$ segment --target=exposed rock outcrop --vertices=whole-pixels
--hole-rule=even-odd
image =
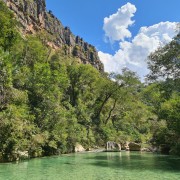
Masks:
[[[141,145],[134,142],[131,142],[127,145],[129,145],[129,150],[132,151],[141,151]]]
[[[77,143],[76,144],[74,150],[74,152],[84,152],[85,150],[85,149],[81,144]]]
[[[153,152],[148,148],[141,148],[141,151],[144,152]]]
[[[129,142],[124,142],[126,143],[122,144],[122,150],[130,151],[129,150]]]
[[[4,0],[4,1],[10,9],[14,12],[16,16],[18,21],[20,22],[22,33],[27,34],[33,34],[39,32],[44,31],[51,37],[46,39],[48,45],[49,45],[55,49],[61,48],[66,44],[69,48],[69,53],[79,58],[82,63],[86,64],[90,64],[92,65],[100,71],[104,71],[104,69],[103,65],[99,59],[98,54],[94,46],[91,45],[85,42],[84,41],[83,39],[78,36],[73,35],[69,27],[63,27],[62,23],[53,15],[51,11],[48,12],[46,9],[46,5],[45,0]]]
[[[106,151],[109,152],[120,152],[121,150],[121,145],[115,142],[108,141],[106,144]]]
[[[29,159],[29,155],[28,151],[17,151],[17,160]]]

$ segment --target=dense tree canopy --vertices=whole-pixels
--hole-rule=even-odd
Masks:
[[[171,152],[179,154],[180,150],[180,141],[179,137],[180,133],[180,101],[179,103],[180,97],[180,33],[167,45],[159,49],[153,53],[149,57],[149,63],[150,73],[148,77],[154,83],[148,86],[145,91],[145,96],[147,101],[152,108],[154,112],[157,116],[159,121],[165,120],[164,121],[167,126],[163,126],[163,132],[161,128],[160,131],[155,133],[155,142],[159,144],[165,144]],[[163,135],[160,142],[156,141],[156,139],[160,139]]]
[[[149,77],[155,79],[159,77],[163,77],[162,81],[158,81],[145,86],[140,81],[136,74],[127,69],[123,70],[122,74],[111,74],[101,73],[90,65],[79,64],[77,59],[65,53],[63,47],[59,50],[53,50],[45,44],[40,34],[36,35],[28,35],[24,38],[18,33],[13,16],[0,0],[0,103],[0,159],[11,161],[15,159],[17,151],[28,151],[31,157],[73,152],[76,143],[80,143],[86,148],[98,146],[103,146],[108,140],[124,143],[127,141],[132,141],[140,143],[151,143],[158,146],[165,143],[176,153],[179,146],[180,125],[179,104],[179,86],[176,85],[179,81],[179,35],[170,44],[150,55],[149,60],[149,65],[151,72]]]

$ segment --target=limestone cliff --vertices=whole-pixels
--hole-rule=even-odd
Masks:
[[[86,64],[90,64],[92,65],[100,71],[104,71],[103,65],[100,61],[96,50],[95,47],[83,41],[83,39],[78,36],[73,35],[69,28],[68,27],[64,27],[60,21],[49,11],[49,13],[46,9],[46,5],[45,0],[4,0],[4,1],[7,5],[15,14],[17,18],[18,22],[20,22],[21,29],[24,34],[32,33],[32,34],[45,31],[48,35],[51,38],[47,39],[46,40],[48,45],[56,49],[63,47],[64,45],[68,46],[68,53],[72,54],[74,56],[79,58],[82,63]]]

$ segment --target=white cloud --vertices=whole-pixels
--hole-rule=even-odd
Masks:
[[[127,3],[127,4],[118,9],[118,10],[116,13],[104,18],[104,24],[103,29],[105,32],[105,36],[111,41],[115,41],[124,40],[124,38],[129,38],[131,37],[131,33],[128,29],[129,26],[133,25],[134,21],[132,20],[131,19],[136,11],[136,7],[130,3]]]
[[[100,51],[99,54],[100,60],[104,63],[105,69],[106,72],[110,72],[121,73],[121,68],[126,67],[134,71],[143,79],[144,76],[148,74],[147,64],[146,61],[147,57],[150,53],[154,51],[161,45],[163,45],[171,41],[174,36],[176,35],[175,30],[177,23],[173,22],[167,22],[169,21],[165,22],[161,22],[157,24],[147,27],[141,27],[138,34],[131,40],[133,41],[123,41],[119,43],[119,50],[113,55],[108,54]]]

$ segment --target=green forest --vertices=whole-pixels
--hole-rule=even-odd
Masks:
[[[173,41],[165,46],[158,49],[148,57],[148,65],[150,72],[146,79],[146,82],[142,83],[137,75],[133,72],[126,68],[122,70],[122,74],[109,74],[99,71],[90,65],[80,64],[75,57],[66,54],[66,46],[58,50],[51,49],[43,40],[43,38],[40,34],[23,36],[18,29],[18,24],[13,15],[5,5],[0,0],[0,161],[15,161],[14,154],[18,151],[28,151],[31,158],[36,157],[55,155],[73,152],[76,143],[80,144],[87,149],[97,147],[104,147],[107,141],[114,141],[122,144],[127,141],[139,143],[146,147],[157,147],[163,152],[173,154],[180,155],[180,34],[174,37]]]

